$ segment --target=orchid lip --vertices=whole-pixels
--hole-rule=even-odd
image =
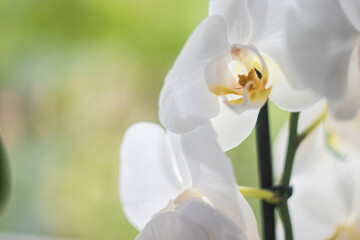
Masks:
[[[230,55],[231,59],[229,64],[217,63],[218,64],[222,64],[216,67],[230,68],[227,70],[220,70],[223,71],[228,71],[233,72],[231,79],[223,80],[230,85],[212,84],[208,85],[211,92],[221,98],[223,102],[231,108],[236,105],[250,105],[250,107],[260,107],[266,101],[269,96],[271,91],[271,87],[266,87],[268,80],[268,72],[266,64],[263,58],[256,48],[252,46],[246,46],[238,44],[232,44],[230,50]],[[235,65],[235,69],[231,69],[230,65]],[[225,63],[225,58],[223,60]]]

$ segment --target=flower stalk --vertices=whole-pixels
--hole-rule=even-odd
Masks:
[[[285,239],[288,240],[293,240],[293,232],[292,227],[289,210],[287,202],[287,200],[282,202],[278,205],[278,206],[280,217],[284,227],[285,235]]]
[[[291,113],[290,117],[289,134],[289,138],[286,156],[284,171],[282,176],[281,183],[283,185],[289,185],[294,161],[295,154],[300,142],[297,132],[299,114],[298,112],[296,113]]]
[[[269,127],[268,106],[267,101],[259,112],[258,118],[256,126],[256,132],[258,163],[259,172],[260,180],[260,187],[264,189],[268,189],[272,188],[273,184],[272,163],[271,156],[270,133]],[[262,212],[263,240],[275,240],[275,223],[274,210],[275,206],[263,200],[261,206],[262,204]]]
[[[289,138],[286,157],[284,170],[283,173],[281,181],[281,185],[289,185],[295,156],[296,151],[301,142],[309,135],[311,134],[313,130],[315,130],[318,125],[323,122],[327,115],[328,111],[326,108],[323,113],[309,126],[300,134],[297,133],[298,123],[299,117],[299,113],[291,113],[290,117],[289,134]]]
[[[301,142],[324,120],[327,115],[327,108],[317,119],[300,134],[297,133],[299,116],[299,113],[291,113],[290,118],[289,133],[289,137],[287,150],[284,171],[281,180],[281,185],[289,186],[296,152]],[[283,201],[278,205],[281,219],[283,223],[285,232],[285,236],[287,240],[293,240],[293,235],[291,221],[287,201]]]
[[[290,182],[293,165],[295,157],[296,151],[300,143],[300,139],[297,133],[298,124],[299,116],[299,112],[295,113],[291,113],[290,118],[289,133],[289,137],[287,150],[284,171],[281,180],[281,185],[288,186]],[[291,221],[287,201],[283,201],[279,206],[280,217],[282,221],[284,227],[285,233],[285,239],[289,240],[293,240],[293,235]]]

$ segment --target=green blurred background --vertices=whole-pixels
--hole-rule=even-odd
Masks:
[[[158,96],[164,77],[193,28],[207,15],[208,0],[193,1],[151,0],[0,0],[0,132],[8,152],[12,181],[11,196],[0,216],[0,232],[58,236],[80,239],[133,239],[137,232],[124,218],[118,196],[118,151],[124,131],[135,121],[151,121],[158,122],[157,111]],[[255,139],[253,134],[241,146],[229,153],[233,160],[239,183],[243,185],[257,186]],[[286,120],[287,114],[271,106],[271,125],[273,138]],[[258,215],[258,201],[251,200],[251,204]]]

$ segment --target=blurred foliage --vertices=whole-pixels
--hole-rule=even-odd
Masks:
[[[127,127],[137,121],[157,121],[157,99],[164,77],[193,28],[207,15],[208,0],[197,1],[141,0],[136,1],[114,0],[101,1],[97,0],[0,0],[0,131],[9,154],[11,175],[13,184],[10,200],[0,219],[0,231],[54,235],[76,238],[97,239],[133,239],[136,232],[122,214],[118,196],[118,151],[122,136]],[[241,185],[257,186],[256,152],[254,148],[254,134],[239,147],[230,152]],[[286,113],[272,107],[272,119],[273,138],[285,119]],[[258,201],[251,201],[252,205],[258,213]]]

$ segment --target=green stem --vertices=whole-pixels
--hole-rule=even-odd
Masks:
[[[263,189],[270,189],[273,185],[272,164],[271,153],[270,130],[269,126],[268,105],[267,101],[260,110],[257,121],[256,126],[256,137],[257,147],[258,163],[260,182],[260,187]],[[263,236],[264,240],[275,240],[275,219],[274,212],[275,206],[263,200],[261,203],[262,211],[262,218]]]
[[[281,181],[281,185],[285,185],[285,186],[289,185],[293,166],[295,154],[300,143],[324,120],[327,114],[327,108],[313,123],[304,130],[304,132],[299,135],[297,133],[298,121],[299,117],[299,113],[291,113],[290,119],[289,132],[289,138],[287,152],[286,156],[285,165]]]
[[[293,166],[295,155],[300,142],[298,137],[297,130],[299,115],[299,113],[291,113],[290,117],[289,134],[289,138],[287,151],[284,170],[281,181],[281,185],[285,186],[289,186]],[[279,204],[280,217],[283,223],[284,228],[285,232],[285,240],[292,240],[293,238],[292,228],[289,210],[288,207],[287,200],[286,200]]]
[[[299,115],[299,113],[291,113],[290,119],[289,132],[289,138],[287,152],[286,156],[285,165],[281,181],[281,185],[289,185],[294,161],[295,154],[300,142],[297,134],[297,130]]]
[[[0,210],[1,210],[7,198],[9,190],[9,178],[7,170],[8,170],[7,165],[7,160],[5,150],[2,143],[1,138],[0,141]]]
[[[288,207],[287,201],[284,201],[278,205],[279,210],[280,214],[281,221],[282,221],[285,233],[285,239],[288,240],[293,240],[293,235],[291,222],[290,215]]]
[[[299,113],[291,113],[290,118],[289,133],[289,137],[287,150],[285,164],[283,173],[280,184],[284,186],[289,186],[293,167],[296,152],[302,140],[303,140],[324,120],[327,115],[327,108],[311,125],[306,128],[302,134],[298,135],[297,132],[299,116]],[[285,232],[285,236],[286,240],[293,240],[293,235],[291,221],[287,200],[285,200],[278,205],[281,220],[282,220]]]

